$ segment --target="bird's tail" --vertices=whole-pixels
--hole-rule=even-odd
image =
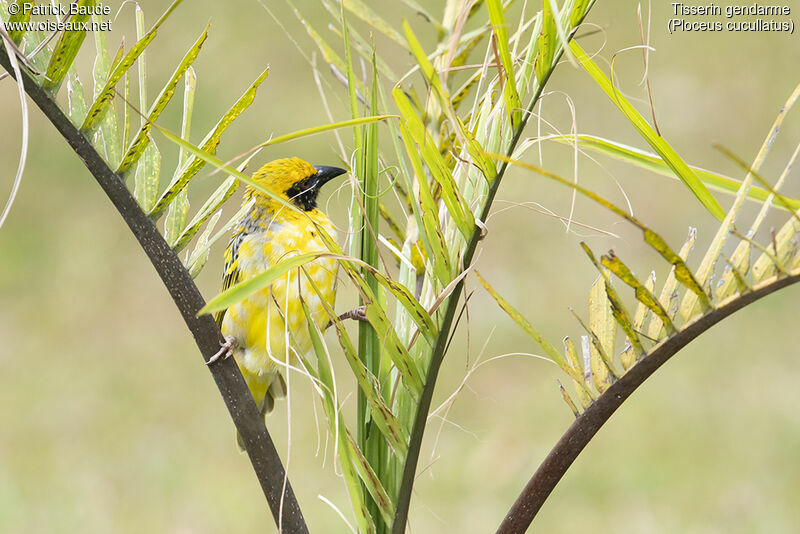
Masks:
[[[265,417],[273,410],[276,399],[280,399],[285,397],[287,393],[287,386],[281,374],[278,371],[260,376],[245,372],[243,373],[248,386],[256,404],[259,408],[261,414]],[[246,450],[237,429],[236,434],[236,440],[240,451]]]

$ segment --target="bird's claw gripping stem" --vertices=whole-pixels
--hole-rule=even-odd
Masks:
[[[227,359],[231,356],[236,345],[236,341],[234,337],[230,336],[225,336],[225,342],[222,343],[219,351],[212,356],[206,363],[207,366],[215,362],[221,358]]]
[[[366,307],[367,306],[363,305],[356,308],[350,310],[338,316],[336,322],[343,321],[343,320],[350,319],[358,321],[368,321],[366,314]],[[333,325],[335,321],[331,321],[326,325],[326,329],[327,328]]]

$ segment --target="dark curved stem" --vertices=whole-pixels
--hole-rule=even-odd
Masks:
[[[160,234],[154,224],[140,208],[120,177],[112,171],[86,138],[72,123],[49,94],[43,90],[24,69],[22,75],[25,91],[66,140],[81,159],[115,206],[146,253],[173,299],[203,356],[206,361],[219,350],[223,337],[210,315],[195,316],[205,303],[204,299],[179,259]],[[307,533],[308,529],[290,485],[286,482],[284,491],[285,472],[275,447],[235,361],[231,358],[215,362],[209,368],[243,442],[279,530],[286,533]],[[0,64],[15,78],[6,53],[0,46]]]
[[[648,378],[669,359],[685,346],[725,318],[747,305],[771,293],[800,281],[800,272],[765,284],[728,302],[694,321],[678,333],[667,339],[605,391],[599,398],[580,414],[540,465],[529,481],[497,530],[497,534],[515,534],[525,532],[544,503],[567,470],[603,425],[629,396]]]
[[[432,398],[440,367],[446,353],[447,343],[464,283],[463,278],[456,286],[447,301],[440,329],[425,378],[425,382],[416,412],[396,505],[392,534],[404,534],[422,441]],[[522,136],[526,124],[541,96],[548,81],[564,52],[563,48],[557,53],[552,67],[540,82],[510,143],[507,153],[512,154]],[[487,219],[500,184],[509,164],[503,162],[494,180],[490,185],[480,218],[483,222]],[[482,234],[481,228],[476,227],[466,247],[462,261],[462,267],[470,266]],[[591,0],[582,18],[567,37],[571,40],[594,4],[594,0]]]

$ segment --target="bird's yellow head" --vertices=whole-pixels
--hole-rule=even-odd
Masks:
[[[330,180],[347,172],[343,169],[327,166],[314,166],[296,157],[275,160],[264,165],[251,177],[262,186],[280,196],[300,209],[306,211],[310,211],[316,208],[317,196],[321,187]],[[254,188],[249,186],[245,192],[246,199],[255,197],[257,203],[273,208],[277,207],[278,203],[273,199]]]

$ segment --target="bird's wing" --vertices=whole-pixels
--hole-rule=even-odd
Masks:
[[[225,252],[225,263],[222,287],[221,292],[226,290],[240,281],[241,277],[238,267],[239,259],[239,247],[246,234],[241,230],[231,238]],[[226,310],[218,312],[215,316],[215,320],[220,329]]]

